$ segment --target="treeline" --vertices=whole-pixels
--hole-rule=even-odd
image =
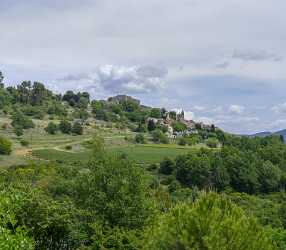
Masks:
[[[67,116],[67,106],[63,105],[64,100],[71,106],[80,109],[86,109],[89,102],[89,94],[86,92],[80,93],[82,92],[75,93],[72,91],[68,91],[63,95],[59,94],[55,94],[51,91],[46,88],[44,84],[37,82],[32,83],[29,81],[25,81],[15,87],[11,86],[5,88],[4,85],[1,85],[0,92],[0,109],[7,113],[16,110],[20,111],[24,114],[36,118],[43,118],[44,114],[54,115],[58,116],[63,117]]]
[[[175,160],[167,159],[162,162],[159,169],[160,173],[171,176],[170,180],[174,179],[170,186],[173,188],[177,185],[181,185],[185,187],[204,189],[214,189],[219,191],[230,190],[252,194],[276,192],[281,190],[285,190],[286,184],[286,148],[283,140],[278,136],[274,136],[262,138],[235,137],[237,136],[226,135],[223,140],[223,147],[219,150],[214,150],[202,149],[195,153],[191,153],[187,155],[178,156]]]

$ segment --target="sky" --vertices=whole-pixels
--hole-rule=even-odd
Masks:
[[[187,118],[214,124],[229,132],[248,134],[263,131],[274,131],[286,128],[286,29],[285,0],[99,0],[0,0],[0,70],[4,73],[6,85],[20,84],[23,80],[41,81],[54,91],[61,92],[71,89],[78,91],[89,91],[94,99],[102,99],[117,94],[127,94],[139,98],[143,104],[175,110],[184,109]]]

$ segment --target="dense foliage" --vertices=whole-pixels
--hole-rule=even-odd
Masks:
[[[276,192],[285,188],[286,183],[285,180],[286,172],[285,165],[286,149],[284,144],[279,137],[259,138],[252,139],[244,137],[235,137],[230,136],[225,141],[221,150],[211,150],[203,149],[194,154],[194,153],[177,157],[174,162],[169,165],[173,167],[172,172],[177,180],[183,185],[187,187],[197,187],[207,189],[225,190],[230,188],[238,192],[245,192],[251,194]]]
[[[146,244],[143,248],[148,250],[187,249],[220,249],[239,250],[243,249],[262,250],[270,250],[275,249],[275,245],[269,239],[265,231],[262,227],[258,225],[254,218],[246,216],[244,212],[225,197],[211,193],[201,197],[198,201],[192,204],[182,204],[178,205],[168,213],[158,218],[158,222],[151,229],[147,234]]]
[[[0,207],[7,219],[11,221],[2,225],[2,237],[10,237],[13,245],[20,241],[26,244],[24,249],[177,249],[210,249],[285,249],[286,236],[285,195],[281,192],[270,194],[271,189],[277,184],[269,179],[268,171],[276,165],[266,158],[257,182],[263,187],[256,190],[257,196],[231,192],[232,184],[232,172],[228,172],[230,165],[221,165],[231,156],[225,153],[229,147],[242,153],[246,144],[240,145],[242,138],[231,138],[232,142],[236,141],[236,146],[231,146],[227,143],[221,151],[195,151],[191,154],[179,157],[174,161],[166,158],[160,165],[159,174],[163,176],[174,176],[167,181],[161,180],[161,186],[141,167],[131,162],[123,155],[108,155],[100,138],[94,138],[91,144],[93,156],[87,165],[43,164],[33,164],[26,166],[20,166],[1,171],[0,185],[3,189],[0,195],[1,200],[5,200]],[[253,143],[262,148],[268,145],[284,149],[279,138],[269,138],[265,139],[249,139],[247,146]],[[200,192],[199,189],[207,189],[216,187],[223,193],[219,194]],[[277,166],[281,175],[285,172]],[[161,187],[168,184],[168,190]],[[250,176],[239,176],[244,179]]]

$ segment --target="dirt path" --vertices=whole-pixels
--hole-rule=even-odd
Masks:
[[[20,157],[25,157],[34,160],[42,160],[42,159],[37,157],[33,155],[33,151],[36,150],[51,149],[63,152],[72,153],[77,153],[75,152],[74,152],[60,148],[69,145],[73,145],[79,143],[77,142],[75,143],[71,143],[63,144],[59,146],[51,147],[47,147],[29,148],[19,148],[15,150],[13,154]]]
[[[15,155],[18,156],[26,156],[32,152],[32,150],[28,148],[24,148],[22,149],[16,149],[14,152]]]
[[[34,160],[43,160],[33,155],[33,151],[35,150],[50,149],[56,150],[58,151],[65,152],[73,154],[78,153],[62,148],[70,145],[70,146],[82,143],[86,141],[90,140],[90,138],[85,138],[85,139],[77,141],[70,143],[64,143],[60,145],[51,147],[44,147],[26,148],[21,148],[15,149],[14,154],[15,155],[21,157],[25,157]],[[108,136],[110,137],[105,137],[105,139],[114,139],[114,136]],[[124,138],[124,136],[118,135],[120,136],[115,136],[119,138]]]
[[[14,151],[14,153],[16,156],[23,157],[33,160],[42,160],[42,159],[37,157],[32,154],[32,149],[30,148],[20,148],[22,149],[18,149]]]

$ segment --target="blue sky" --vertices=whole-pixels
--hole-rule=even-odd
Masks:
[[[268,130],[273,131],[286,128],[286,73],[285,68],[286,44],[285,17],[286,2],[282,0],[271,1],[267,0],[135,0],[66,0],[62,1],[50,0],[0,0],[0,69],[5,73],[7,84],[16,84],[24,80],[40,80],[56,91],[61,92],[70,89],[91,91],[93,98],[103,98],[120,93],[132,95],[141,99],[145,104],[172,109],[184,109],[189,118],[215,124],[230,132],[241,133],[250,133]]]

